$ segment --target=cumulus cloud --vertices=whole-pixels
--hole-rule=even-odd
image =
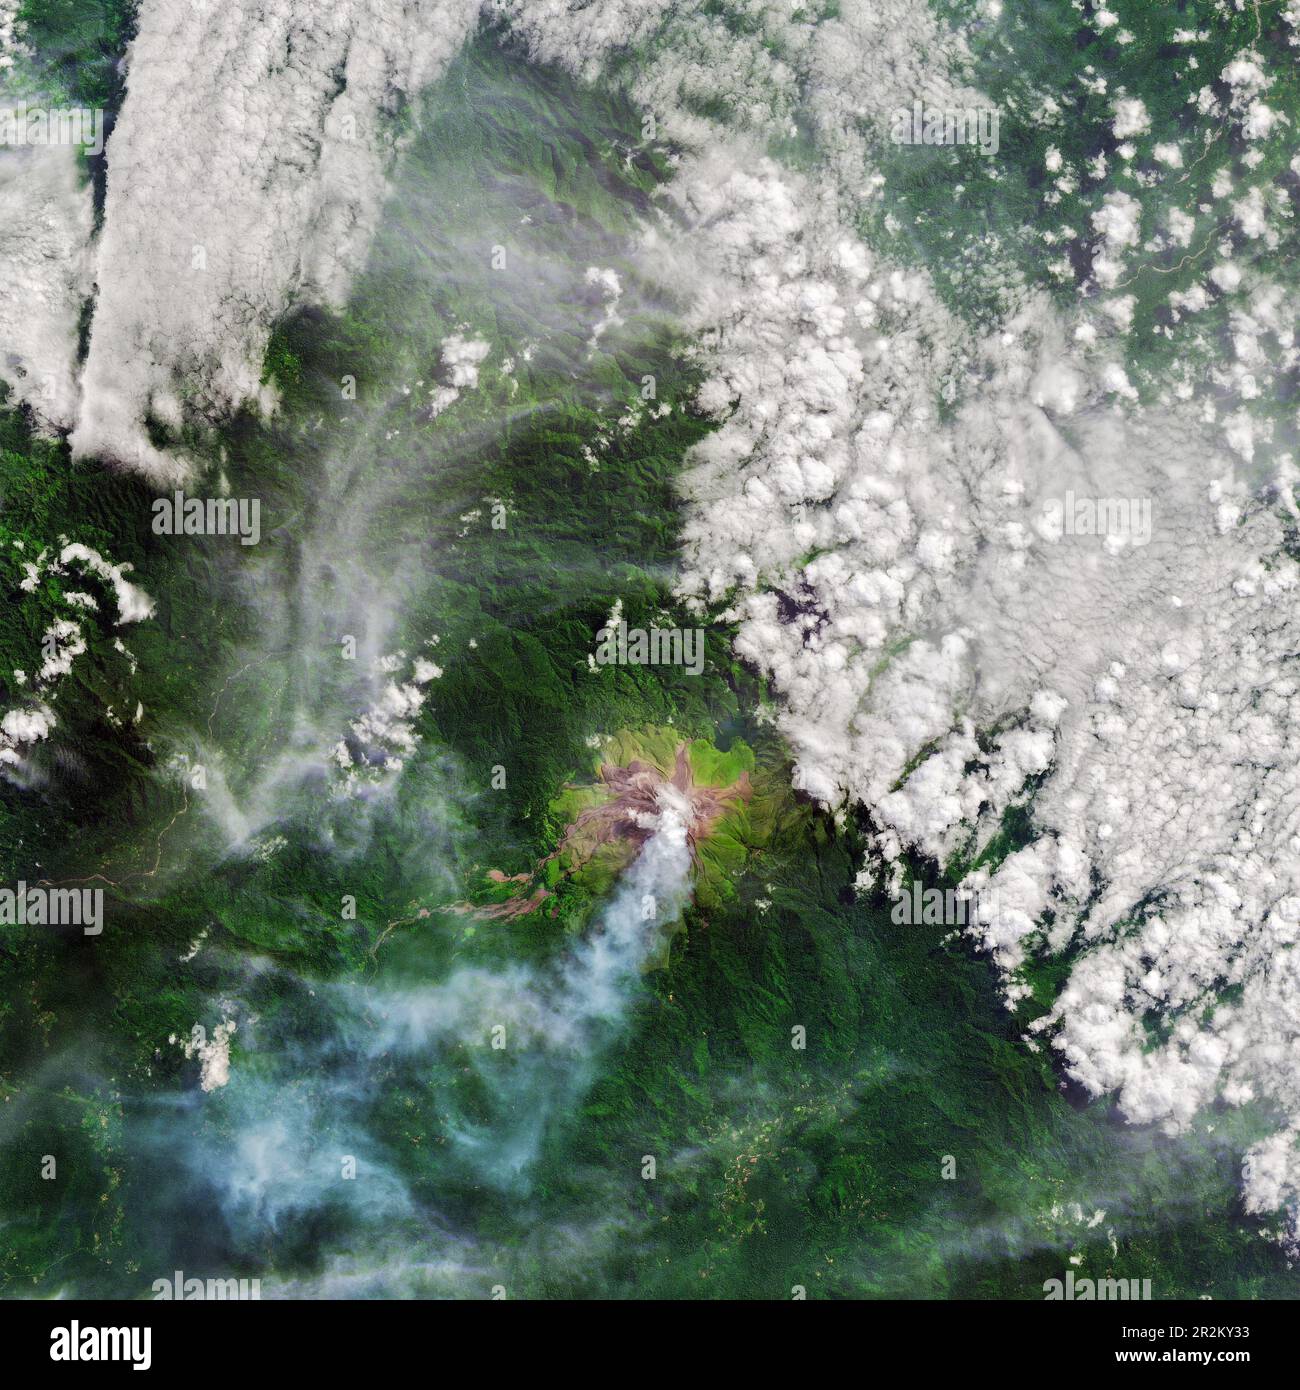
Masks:
[[[83,591],[63,589],[60,596],[74,616],[56,618],[42,631],[40,663],[30,695],[37,703],[9,710],[0,722],[0,766],[6,776],[27,783],[31,774],[22,749],[47,738],[57,721],[46,701],[56,701],[60,683],[70,674],[77,659],[88,650],[81,623],[100,609],[94,596]],[[101,580],[113,593],[117,610],[117,625],[139,622],[153,615],[155,602],[143,589],[125,577],[133,569],[129,563],[115,564],[93,548],[72,541],[60,536],[57,554],[47,547],[32,560],[20,562],[23,576],[17,587],[24,593],[36,593],[45,575],[67,576],[72,568]],[[126,657],[134,674],[134,660],[119,638],[114,639],[114,648]],[[25,670],[13,671],[14,683],[26,687],[31,679]],[[110,706],[107,717],[114,719]]]
[[[1125,97],[1114,102],[1114,119],[1111,130],[1117,140],[1122,140],[1148,133],[1150,126],[1150,120],[1146,107],[1140,99]]]
[[[57,722],[53,714],[46,705],[37,705],[32,707],[8,710],[0,719],[0,763],[13,770],[21,767],[23,760],[22,750],[26,745],[46,739]]]
[[[153,599],[139,587],[125,577],[133,568],[129,563],[115,564],[107,560],[97,551],[80,543],[65,543],[58,558],[63,566],[75,564],[105,581],[112,587],[117,602],[118,620],[121,624],[139,622],[152,616],[155,606]]]
[[[430,389],[430,415],[436,417],[458,400],[462,390],[476,388],[479,380],[479,368],[489,353],[491,347],[486,341],[454,333],[443,340],[440,353],[443,382]]]

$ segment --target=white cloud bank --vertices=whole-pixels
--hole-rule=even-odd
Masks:
[[[71,439],[76,454],[104,456],[144,470],[163,483],[178,476],[184,465],[149,442],[142,425],[148,416],[175,430],[188,418],[217,419],[246,401],[270,405],[259,380],[270,325],[294,301],[339,306],[370,242],[394,148],[389,120],[400,103],[436,78],[462,45],[478,14],[475,0],[419,0],[397,7],[384,0],[340,0],[325,7],[302,0],[277,0],[249,9],[208,0],[143,0],[127,65],[127,94],[108,146],[109,175],[104,229],[94,253],[98,295],[84,377],[82,410]]]
[[[76,418],[79,397],[76,356],[78,325],[82,304],[90,289],[89,244],[93,218],[90,188],[81,181],[75,150],[67,145],[0,148],[0,262],[5,268],[0,280],[0,375],[12,389],[10,399],[28,403],[41,421],[58,428],[71,428]]]

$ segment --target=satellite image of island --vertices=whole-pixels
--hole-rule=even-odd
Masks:
[[[1300,1289],[1300,0],[0,0],[0,1301],[1054,1301],[1296,1300]]]

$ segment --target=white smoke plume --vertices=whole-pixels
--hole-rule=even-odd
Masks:
[[[494,1116],[487,1122],[463,1120],[452,1130],[451,1139],[475,1170],[498,1185],[511,1186],[525,1178],[549,1125],[571,1108],[591,1084],[602,1054],[623,1030],[640,987],[641,971],[661,946],[663,928],[679,919],[690,897],[691,861],[686,832],[688,808],[674,802],[675,788],[665,787],[657,826],[619,882],[596,924],[556,966],[459,969],[438,986],[353,999],[354,1008],[364,1004],[374,1026],[351,1041],[369,1057],[421,1052],[438,1045],[466,1045],[478,1076],[493,1097]]]
[[[684,812],[669,787],[655,830],[622,878],[589,933],[549,964],[458,968],[442,982],[417,988],[349,985],[327,986],[328,1011],[315,1011],[325,1034],[316,1040],[277,1039],[270,1055],[290,1072],[284,1079],[269,1075],[257,1054],[272,1045],[253,1020],[238,1030],[249,1056],[231,1060],[233,1022],[227,1017],[203,1046],[184,1045],[201,1060],[202,1107],[211,1107],[222,1136],[188,1147],[184,1158],[195,1179],[216,1191],[230,1230],[256,1237],[333,1204],[348,1205],[363,1222],[382,1221],[390,1234],[419,1207],[366,1123],[378,1067],[409,1064],[428,1076],[449,1076],[469,1066],[487,1097],[488,1112],[463,1113],[452,1094],[438,1097],[438,1120],[447,1142],[436,1151],[475,1183],[486,1182],[507,1193],[527,1191],[531,1167],[550,1128],[563,1122],[592,1084],[604,1054],[624,1032],[640,992],[642,968],[661,945],[663,929],[678,918],[689,900],[691,867]],[[338,1182],[340,1154],[355,1159],[359,1182]],[[431,1060],[456,1049],[456,1068],[429,1067]],[[171,1120],[158,1141],[173,1144]]]

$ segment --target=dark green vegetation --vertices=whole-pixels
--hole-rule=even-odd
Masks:
[[[216,440],[185,441],[227,472],[232,495],[261,498],[264,540],[251,556],[226,539],[153,538],[140,486],[70,462],[6,417],[3,534],[39,547],[65,533],[134,564],[159,613],[126,633],[147,715],[136,733],[101,717],[126,680],[98,635],[58,697],[59,735],[41,755],[51,783],[28,793],[0,783],[4,882],[47,868],[112,879],[105,934],[94,941],[6,929],[0,940],[0,1291],[144,1295],[158,1276],[262,1275],[265,1296],[344,1268],[366,1293],[537,1296],[756,1297],[993,1296],[1035,1299],[1076,1251],[1088,1276],[1151,1277],[1157,1295],[1294,1295],[1280,1256],[1235,1217],[1240,1116],[1225,1117],[1217,1149],[1122,1129],[1101,1106],[1077,1107],[995,998],[989,968],[936,928],[891,926],[887,904],[854,899],[859,832],[788,797],[699,905],[570,1107],[551,1114],[524,1182],[501,1186],[452,1149],[458,1127],[528,1114],[528,1057],[485,1058],[479,1038],[435,1048],[368,1047],[402,991],[435,989],[459,970],[553,963],[574,944],[561,920],[479,925],[445,909],[493,867],[524,872],[554,848],[560,788],[590,774],[592,735],[671,727],[724,767],[752,748],[755,785],[788,785],[787,763],[757,682],[731,659],[728,631],[711,626],[703,675],[667,668],[588,668],[587,657],[615,599],[629,624],[694,625],[672,602],[677,469],[707,425],[693,415],[668,295],[640,273],[630,240],[665,169],[627,104],[529,69],[483,42],[465,56],[431,97],[366,273],[345,315],[299,314],[279,328],[266,359],[284,404],[275,419],[240,418]],[[367,802],[338,801],[324,778],[267,782],[304,720],[339,738],[374,693],[338,649],[382,627],[381,649],[438,661],[405,770]],[[6,552],[3,666],[30,664],[58,585],[25,596]],[[446,382],[440,347],[455,332],[490,343],[477,383],[430,420],[429,389]],[[236,1017],[230,1084],[205,1094],[179,1043]],[[587,348],[601,305],[584,287],[589,265],[618,271],[625,325]],[[166,767],[176,752],[208,768],[206,791]],[[651,420],[640,392],[649,375],[672,412]],[[340,1178],[341,1156],[359,1159],[356,1180]]]
[[[36,71],[46,85],[55,87],[82,106],[117,109],[122,95],[122,82],[117,66],[123,52],[134,33],[135,0],[27,0],[18,9],[17,20],[22,42],[36,58]]]

